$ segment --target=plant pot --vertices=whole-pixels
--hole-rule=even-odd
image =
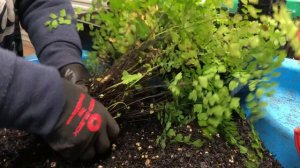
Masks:
[[[283,167],[299,167],[300,163],[300,157],[296,150],[300,151],[300,133],[298,128],[300,127],[300,110],[299,106],[300,98],[300,69],[299,62],[295,60],[286,58],[280,67],[274,71],[281,73],[281,76],[277,78],[271,78],[271,82],[277,82],[278,86],[274,88],[276,92],[271,98],[263,97],[264,101],[268,102],[268,104],[264,110],[265,112],[265,116],[259,120],[254,123],[255,128],[265,146],[275,157],[281,163]],[[243,95],[247,95],[247,89],[245,88],[239,93],[242,98],[242,106],[247,114],[251,114],[251,113],[244,102]]]

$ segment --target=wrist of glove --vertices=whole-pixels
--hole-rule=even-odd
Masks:
[[[87,88],[85,85],[88,81],[90,77],[90,75],[88,71],[83,65],[79,64],[69,64],[63,67],[59,70],[61,77],[62,77],[68,80],[77,86],[81,87],[83,89],[87,92]]]
[[[119,126],[110,114],[103,105],[92,98],[87,94],[80,88],[69,82],[63,79],[64,90],[66,99],[66,103],[60,118],[55,127],[53,131],[46,138],[46,140],[53,149],[58,152],[64,157],[71,160],[78,160],[76,159],[87,160],[91,159],[97,154],[102,154],[106,152],[110,147],[111,143],[117,136],[119,132]]]

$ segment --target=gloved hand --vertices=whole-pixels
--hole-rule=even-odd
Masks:
[[[59,70],[61,76],[66,79],[70,81],[74,84],[82,88],[87,92],[88,89],[87,88],[85,85],[88,81],[90,77],[90,75],[88,71],[83,65],[79,64],[69,64],[63,67]]]
[[[45,137],[45,138],[49,145],[56,151],[57,151],[64,157],[71,160],[78,160],[76,159],[87,160],[91,159],[97,154],[102,154],[107,151],[110,147],[111,143],[117,136],[119,132],[119,126],[102,104],[98,102],[92,98],[80,88],[69,82],[63,79],[64,89],[65,91],[66,103],[60,118],[56,125],[54,129],[51,134]]]

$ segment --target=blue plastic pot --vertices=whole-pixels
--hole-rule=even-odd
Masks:
[[[254,123],[255,128],[259,134],[260,137],[265,146],[275,157],[281,163],[283,167],[290,168],[300,168],[300,158],[297,149],[300,153],[300,128],[300,106],[300,62],[292,59],[285,59],[281,67],[274,71],[281,73],[281,76],[277,78],[273,78],[270,80],[278,83],[278,85],[275,89],[276,91],[274,95],[270,98],[264,97],[262,98],[267,101],[268,105],[265,109],[265,116],[261,119]],[[245,104],[242,104],[247,114],[252,112],[247,109]]]
[[[34,53],[33,55],[29,55],[24,57],[25,59],[25,60],[35,63],[39,63],[39,61],[36,55]],[[89,53],[85,50],[82,50],[82,56],[81,57],[83,61],[87,60],[88,54]]]

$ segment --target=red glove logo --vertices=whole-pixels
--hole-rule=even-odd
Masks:
[[[88,120],[87,127],[91,132],[96,132],[100,129],[102,121],[102,120],[101,116],[97,113],[95,113],[91,115]]]
[[[76,128],[73,133],[74,138],[75,137],[82,131],[83,127],[87,124],[87,127],[90,132],[96,132],[99,130],[100,130],[102,122],[102,118],[100,114],[96,113],[91,113],[94,109],[95,104],[95,100],[93,99],[91,99],[89,105],[88,109],[87,109],[84,107],[82,107],[83,102],[85,98],[85,94],[83,94],[81,93],[76,105],[74,109],[69,117],[66,122],[66,125],[70,125],[76,115],[77,116],[82,119],[81,120]]]

